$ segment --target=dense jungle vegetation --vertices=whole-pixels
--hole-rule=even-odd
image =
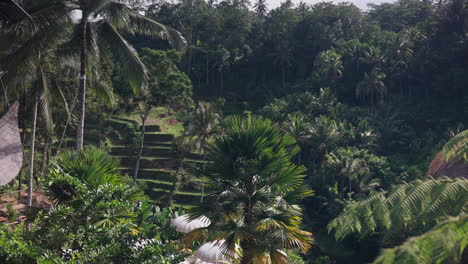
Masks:
[[[0,113],[6,113],[17,100],[19,104],[19,123],[24,152],[23,166],[19,177],[0,188],[0,194],[28,188],[24,213],[5,207],[5,224],[0,224],[0,263],[181,263],[205,242],[222,240],[221,251],[233,264],[460,263],[468,262],[468,130],[468,2],[464,0],[399,0],[360,9],[351,3],[294,3],[290,0],[271,10],[266,0],[182,0],[178,1],[44,0],[0,1]],[[171,220],[185,213],[192,219],[206,215],[212,224],[181,235],[171,225]],[[460,168],[455,174],[434,174],[434,167],[441,163],[454,164]],[[48,197],[51,205],[44,208],[34,205],[33,190]]]

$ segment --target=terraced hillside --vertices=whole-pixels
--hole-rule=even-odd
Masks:
[[[156,125],[146,125],[145,146],[140,163],[140,169],[138,175],[138,181],[144,184],[147,193],[151,198],[164,204],[168,203],[172,191],[173,193],[173,206],[179,206],[188,207],[199,202],[201,193],[199,184],[195,181],[180,183],[177,186],[177,190],[174,190],[175,186],[177,165],[173,155],[174,141],[174,135],[166,133],[160,131],[160,127]],[[139,140],[138,123],[132,120],[119,118],[113,118],[106,122],[106,136],[110,141],[110,154],[121,160],[121,168],[123,173],[133,176],[138,150]],[[184,161],[185,165],[194,165],[201,164],[201,155],[194,153],[190,153]],[[96,134],[91,127],[86,132],[90,135]],[[89,137],[89,142],[93,139]]]
[[[196,179],[186,180],[177,184],[177,190],[175,190],[176,170],[177,163],[174,158],[174,135],[168,133],[162,132],[158,125],[146,125],[145,146],[140,164],[140,168],[138,176],[138,181],[144,186],[146,194],[155,200],[166,206],[173,190],[173,206],[189,207],[199,202],[201,194],[200,185]],[[85,135],[84,139],[85,145],[91,145],[104,147],[109,149],[110,154],[120,160],[122,173],[133,177],[139,143],[139,123],[133,120],[116,117],[113,117],[101,123],[100,129],[96,121],[88,120],[85,126]],[[71,127],[60,145],[60,149],[71,148],[75,148],[75,130]],[[202,158],[200,154],[194,153],[189,153],[184,160],[185,168],[198,165],[202,163]],[[37,147],[37,151],[42,151],[43,147],[40,142]],[[57,142],[52,151],[57,152],[58,144]],[[26,140],[25,148],[28,149],[29,140]]]

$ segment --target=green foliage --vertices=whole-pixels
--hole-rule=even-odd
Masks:
[[[461,158],[467,161],[468,159],[467,154],[468,156],[468,130],[465,130],[456,135],[449,140],[444,146],[442,150],[442,155],[445,160],[450,160],[454,158]]]
[[[11,232],[6,225],[0,225],[0,261],[6,263],[18,264],[27,263],[32,263],[37,256],[37,252],[34,246],[33,241],[29,241],[23,238],[24,231],[22,225]]]
[[[207,164],[205,170],[198,170],[198,175],[205,178],[209,191],[206,202],[190,210],[192,218],[202,215],[209,217],[212,223],[209,227],[194,230],[185,236],[188,241],[197,240],[206,235],[209,240],[226,239],[223,248],[233,250],[236,243],[240,243],[243,253],[242,257],[243,261],[259,261],[264,258],[272,258],[273,263],[290,263],[280,250],[287,249],[299,249],[304,252],[308,250],[313,240],[310,233],[300,229],[302,211],[298,203],[304,198],[313,194],[303,183],[305,167],[293,164],[290,160],[297,153],[298,148],[294,147],[295,139],[284,133],[274,124],[270,120],[255,116],[250,116],[243,118],[236,116],[225,118],[222,124],[225,133],[216,135],[208,145]]]
[[[153,50],[145,47],[142,51],[142,61],[147,65],[150,76],[148,89],[151,96],[152,105],[157,106],[168,106],[173,109],[189,109],[193,108],[192,91],[192,85],[190,80],[186,74],[180,71],[176,65],[180,62],[181,58],[180,53],[174,50],[165,51],[157,50]]]
[[[371,194],[368,199],[361,201],[351,201],[339,216],[333,220],[328,225],[328,231],[333,231],[336,239],[339,240],[354,234],[362,237],[370,235],[376,232],[380,232],[384,235],[383,239],[388,243],[392,243],[406,238],[411,235],[421,234],[435,226],[438,223],[452,216],[456,216],[467,212],[468,191],[468,181],[462,178],[453,180],[446,178],[439,179],[417,180],[395,186],[388,191],[382,191]]]
[[[8,214],[8,220],[10,223],[16,221],[17,219],[17,214],[15,210],[13,208],[13,204],[7,204],[6,207]]]
[[[98,149],[83,149],[80,153],[66,152],[56,158],[48,178],[49,182],[45,190],[57,199],[58,205],[47,211],[40,211],[33,221],[31,231],[20,225],[11,232],[5,227],[0,230],[0,263],[107,263],[111,262],[128,263],[155,263],[166,264],[183,260],[184,253],[180,253],[174,240],[178,238],[177,233],[170,226],[170,220],[179,214],[169,209],[161,209],[143,198],[140,190],[126,184],[117,172],[117,163],[107,154]]]
[[[90,147],[80,151],[79,153],[73,150],[65,150],[57,157],[53,161],[49,183],[48,184],[48,195],[55,199],[59,203],[70,201],[81,196],[82,191],[87,189],[96,190],[102,185],[106,184],[111,185],[122,185],[125,181],[118,170],[119,162],[104,151]]]
[[[441,223],[429,231],[419,236],[410,238],[402,244],[393,248],[384,250],[382,254],[373,262],[374,264],[385,263],[405,263],[409,264],[444,263],[461,263],[463,255],[468,244],[468,239],[466,235],[468,232],[468,217],[465,215],[460,215],[459,217],[451,218],[446,221]]]

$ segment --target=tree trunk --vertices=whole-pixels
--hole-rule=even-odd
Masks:
[[[26,116],[25,118],[26,112],[26,94],[27,93],[23,92],[22,100],[23,112],[22,133],[23,131],[22,138],[22,144],[25,144],[26,140]],[[21,198],[22,180],[22,175],[23,169],[26,167],[22,166],[20,173],[19,171],[18,180],[18,192],[19,190],[18,196],[18,200],[22,199]]]
[[[284,91],[285,85],[285,70],[284,63],[282,63],[282,87]]]
[[[139,170],[140,164],[141,159],[144,148],[144,141],[146,129],[146,124],[145,124],[147,117],[147,113],[149,113],[149,111],[145,110],[145,112],[142,117],[141,135],[140,146],[136,162],[134,173],[134,184],[136,184]]]
[[[210,84],[209,83],[209,60],[208,55],[207,53],[206,64],[206,85]]]
[[[180,161],[177,168],[175,177],[175,181],[173,182],[172,189],[169,195],[167,206],[169,207],[172,205],[175,193],[179,188],[180,178],[180,171],[182,170],[184,162],[184,154],[181,158],[180,156]]]
[[[248,231],[254,228],[253,226],[254,222],[253,215],[253,205],[249,197],[249,200],[245,201],[243,206],[244,222]],[[240,245],[242,249],[243,253],[242,258],[240,263],[243,264],[252,264],[251,258],[251,254],[249,254],[249,253],[254,246],[253,241],[249,239],[242,239]]]
[[[348,193],[351,193],[352,189],[351,191],[352,186],[351,185],[351,179],[352,178],[348,177],[349,184],[349,188]]]
[[[50,137],[48,136],[46,136],[44,140],[44,146],[42,154],[42,158],[41,162],[40,173],[41,176],[44,176],[48,158],[48,153],[50,142]],[[42,191],[42,183],[41,185],[38,181],[37,185],[39,191]]]
[[[79,89],[79,104],[78,111],[79,121],[77,129],[76,142],[76,149],[78,153],[83,148],[84,126],[85,122],[86,96],[86,35],[87,21],[87,17],[84,13],[80,25],[80,66]]]
[[[207,169],[206,168],[206,155],[204,147],[204,144],[202,148],[203,164],[203,170]],[[204,193],[204,178],[202,181],[201,192],[201,196],[200,201],[201,205],[203,203]]]
[[[35,92],[33,108],[32,127],[32,128],[30,148],[29,159],[28,185],[28,197],[27,204],[28,206],[32,206],[32,192],[34,172],[34,163],[35,145],[36,127],[37,119],[37,115],[39,100],[39,91],[37,86],[36,85]]]

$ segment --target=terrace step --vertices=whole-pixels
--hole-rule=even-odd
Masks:
[[[145,131],[148,132],[161,132],[161,129],[159,125],[146,125],[145,127]],[[141,129],[141,126],[140,127]]]
[[[142,156],[171,156],[172,154],[171,148],[163,147],[154,147],[150,146],[152,147],[144,147]],[[136,156],[139,150],[138,148],[128,147],[114,147],[110,150],[111,155],[124,156],[126,155],[131,156]]]
[[[145,142],[145,147],[172,147],[173,143],[172,141],[164,142],[158,142],[160,141],[152,142],[146,142],[146,139]]]
[[[150,170],[140,169],[138,173],[138,178],[141,179],[156,180],[167,181],[172,182],[174,179],[174,175],[175,171],[173,170],[167,170],[169,171],[161,170]],[[134,170],[130,168],[126,168],[121,170],[123,174],[133,175],[134,171]]]
[[[175,139],[174,135],[170,134],[146,134],[145,137],[145,142],[165,142],[172,141]]]
[[[173,186],[173,182],[171,181],[158,180],[150,179],[139,179],[139,181],[147,184],[147,188],[150,190],[157,189],[172,190]],[[178,187],[178,191],[190,193],[199,193],[200,191],[198,188],[197,184],[196,184],[190,183],[192,184],[184,184]]]
[[[140,168],[145,169],[159,169],[163,168],[168,169],[174,169],[176,165],[176,162],[172,159],[165,157],[163,157],[151,159],[145,157],[140,160]],[[121,166],[126,167],[133,167],[136,163],[136,158],[134,157],[120,157],[121,162]]]

